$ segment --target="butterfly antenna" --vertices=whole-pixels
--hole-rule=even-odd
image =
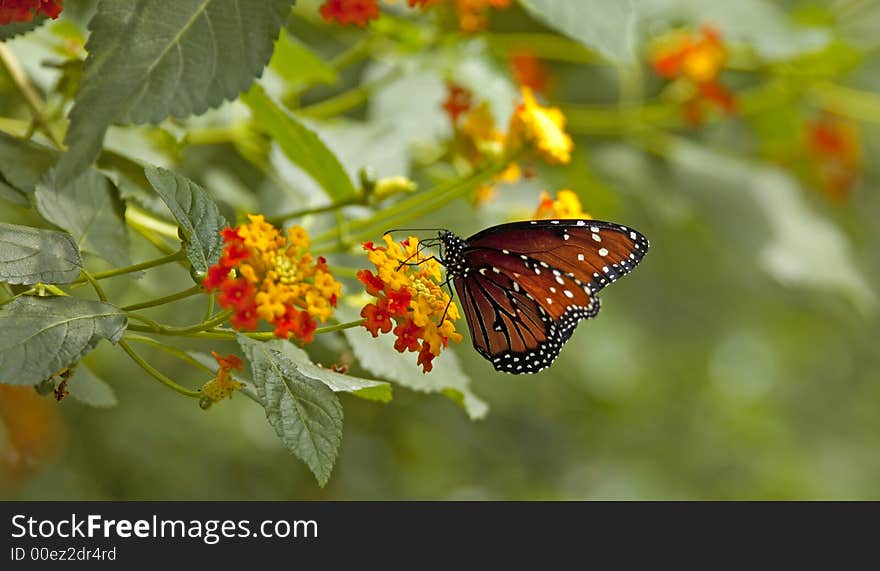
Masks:
[[[444,228],[398,228],[385,231],[383,235],[391,234],[397,232],[421,232],[438,231],[442,232],[448,230]]]

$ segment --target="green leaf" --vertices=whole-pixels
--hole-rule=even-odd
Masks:
[[[76,367],[72,376],[67,385],[69,395],[84,404],[99,408],[108,408],[116,406],[118,401],[112,387],[98,376],[81,361]]]
[[[326,484],[337,456],[342,437],[342,424],[343,416],[341,404],[331,389],[324,383],[303,373],[299,365],[290,358],[279,345],[288,343],[280,340],[261,342],[239,335],[238,340],[251,366],[256,391],[265,408],[268,420],[288,450],[307,464],[322,487]]]
[[[44,173],[48,171],[56,161],[58,153],[46,147],[24,140],[13,137],[0,131],[0,174],[7,184],[25,193],[33,192]]]
[[[600,53],[610,60],[618,63],[634,61],[636,52],[636,36],[635,31],[636,15],[632,0],[613,1],[599,0],[519,0],[524,8],[539,20],[567,36]]]
[[[13,284],[31,285],[38,283],[69,283],[79,276],[82,266],[82,259],[74,238],[66,233],[51,230],[37,229],[32,227],[0,223],[0,280]]]
[[[2,382],[15,385],[37,384],[62,368],[70,366],[95,347],[102,338],[117,343],[127,326],[126,314],[110,304],[66,296],[46,298],[27,296],[19,298],[4,306],[0,312],[0,373],[3,377]]]
[[[28,22],[15,22],[8,24],[0,25],[0,41],[4,41],[12,38],[18,35],[26,33],[35,29],[42,25],[48,18],[44,15],[41,15]]]
[[[282,354],[292,362],[300,375],[322,382],[335,392],[345,392],[365,399],[386,403],[392,401],[392,392],[391,385],[387,382],[361,378],[346,374],[341,374],[318,366],[312,363],[307,353],[303,350],[289,342],[277,341],[272,341]]]
[[[117,266],[125,266],[131,263],[129,253],[129,238],[124,220],[124,207],[105,176],[94,169],[89,169],[77,178],[64,184],[59,184],[53,172],[46,176],[38,186],[35,193],[37,210],[45,219],[73,235],[81,251],[93,253]]]
[[[21,191],[9,185],[0,178],[0,198],[18,206],[29,207],[30,203],[26,195]]]
[[[210,266],[219,261],[223,245],[220,232],[227,224],[213,199],[199,186],[185,177],[162,168],[150,166],[145,169],[147,179],[166,204],[177,222],[183,235],[186,254],[194,270],[204,275]]]
[[[247,89],[269,60],[275,40],[289,13],[293,0],[102,0],[89,24],[90,35],[86,48],[89,53],[80,90],[70,113],[71,122],[65,141],[70,149],[59,162],[59,177],[68,179],[83,171],[97,156],[106,130],[112,122],[157,123],[170,115],[179,118],[202,113]]]
[[[876,291],[857,263],[849,240],[832,221],[814,208],[804,197],[805,192],[789,174],[779,168],[725,154],[717,150],[681,139],[671,139],[668,148],[670,163],[687,179],[704,188],[711,188],[716,197],[724,196],[740,205],[744,203],[744,196],[752,198],[745,203],[752,208],[754,220],[765,220],[770,231],[767,239],[755,249],[753,242],[748,242],[756,265],[782,284],[836,293],[847,297],[866,314],[875,311],[878,301]],[[724,210],[728,218],[733,206]]]
[[[351,180],[339,161],[319,137],[271,99],[259,85],[255,85],[248,93],[242,96],[242,101],[250,107],[257,127],[266,132],[277,142],[287,158],[304,171],[318,183],[332,200],[339,201],[354,197],[357,192]]]
[[[319,84],[335,85],[339,80],[339,76],[336,70],[310,50],[307,46],[288,33],[282,32],[276,45],[269,67],[288,82],[309,86]]]
[[[488,405],[471,391],[469,378],[461,368],[460,364],[453,351],[446,351],[434,360],[434,370],[426,375],[417,364],[415,354],[401,354],[393,348],[393,335],[381,335],[375,339],[364,329],[359,327],[344,330],[345,335],[361,365],[375,375],[386,378],[413,390],[429,393],[442,393],[463,407],[471,419],[481,419],[488,413]],[[354,319],[353,312],[344,308],[337,311],[341,318]]]

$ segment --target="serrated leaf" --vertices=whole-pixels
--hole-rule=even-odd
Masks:
[[[273,342],[284,356],[290,359],[295,366],[299,374],[322,382],[335,392],[346,392],[365,399],[382,402],[389,402],[393,399],[391,385],[387,382],[361,378],[346,374],[341,374],[318,366],[312,363],[307,353],[289,342]]]
[[[269,60],[275,40],[289,13],[293,0],[102,0],[89,24],[90,34],[86,48],[89,53],[80,90],[70,113],[71,122],[65,141],[69,149],[59,162],[59,176],[63,179],[71,178],[85,169],[97,156],[106,130],[112,122],[156,123],[170,116],[179,118],[202,113],[247,89]]]
[[[634,62],[636,51],[636,36],[635,32],[636,18],[635,9],[631,0],[624,0],[611,2],[604,0],[519,0],[523,7],[540,21],[615,62]]]
[[[0,131],[0,174],[7,184],[25,193],[33,192],[37,183],[56,161],[58,153],[51,149],[29,141],[13,137]]]
[[[48,19],[45,15],[39,15],[29,22],[16,22],[0,25],[0,41],[4,41],[33,30],[39,27]]]
[[[0,280],[12,284],[32,285],[38,283],[69,283],[79,276],[82,266],[82,260],[74,238],[66,233],[4,223],[0,223]]]
[[[304,44],[288,33],[282,32],[277,43],[269,67],[288,82],[306,85],[324,84],[332,85],[338,82],[339,78],[337,71],[313,52]]]
[[[239,335],[238,340],[251,366],[256,391],[265,408],[268,420],[288,450],[307,464],[321,486],[326,484],[337,456],[342,437],[342,408],[338,399],[330,388],[322,382],[303,374],[297,364],[288,357],[278,344],[287,343],[281,340],[261,342]]]
[[[51,171],[36,188],[35,196],[37,209],[44,218],[72,235],[81,251],[93,253],[117,266],[130,265],[129,238],[124,220],[124,207],[105,176],[92,168],[73,180],[61,185]]]
[[[288,159],[304,171],[323,188],[324,192],[334,201],[346,200],[355,196],[357,192],[351,180],[337,158],[328,148],[316,133],[306,127],[290,113],[273,101],[259,85],[254,85],[248,93],[242,96],[242,101],[250,107],[257,127],[271,136],[278,144]]]
[[[73,375],[68,382],[67,387],[70,396],[80,402],[89,406],[100,408],[108,408],[116,406],[118,401],[112,387],[93,372],[81,361],[76,367]]]
[[[146,177],[168,207],[181,229],[187,256],[195,271],[203,274],[207,272],[208,268],[219,260],[223,245],[219,231],[228,224],[213,200],[200,186],[183,176],[159,167],[148,166],[145,170]]]
[[[343,330],[345,335],[361,366],[381,378],[386,378],[410,389],[422,392],[444,394],[463,407],[471,419],[481,419],[488,413],[488,405],[470,390],[470,379],[461,368],[460,364],[453,351],[446,351],[434,360],[434,369],[425,375],[417,364],[414,354],[401,354],[393,348],[393,336],[384,334],[375,339],[361,327]],[[354,312],[346,308],[341,308],[336,312],[341,318],[354,319]]]
[[[0,374],[3,382],[16,385],[36,384],[63,368],[73,364],[95,347],[102,338],[115,343],[120,339],[127,325],[126,314],[111,304],[65,296],[44,298],[27,296],[16,299],[0,309]]]

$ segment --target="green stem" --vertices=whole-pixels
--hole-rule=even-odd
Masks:
[[[103,302],[107,302],[108,299],[103,289],[98,282],[90,273],[83,269],[81,272],[85,278],[91,285],[95,291],[99,299]]]
[[[63,149],[63,144],[61,138],[55,134],[48,119],[45,114],[43,101],[35,89],[10,48],[4,43],[0,42],[0,62],[7,71],[15,86],[20,93],[30,109],[35,123],[57,149]]]
[[[375,89],[386,85],[402,75],[402,69],[394,69],[380,78],[316,103],[300,108],[296,114],[310,118],[327,118],[339,115],[357,107],[367,101]]]
[[[151,300],[127,306],[120,308],[124,311],[130,311],[162,305],[203,293],[203,288],[199,285],[195,285],[195,286],[179,292]]]
[[[118,341],[118,345],[143,369],[161,383],[167,387],[183,395],[194,398],[198,398],[201,396],[199,392],[188,389],[178,384],[163,374],[148,363],[135,352],[129,345],[125,339]]]
[[[99,280],[126,274],[162,265],[183,259],[185,258],[185,254],[181,249],[171,254],[159,258],[132,265],[96,273],[91,276],[94,280]],[[83,270],[83,277],[77,279],[70,285],[77,285],[83,283],[89,280],[85,277],[86,272]]]
[[[214,370],[200,362],[184,351],[176,347],[166,344],[154,339],[136,334],[126,333],[124,337],[125,340],[149,345],[175,356],[181,360],[190,364],[211,374],[215,374]]]
[[[373,237],[377,234],[389,229],[391,225],[404,223],[436,210],[468,192],[475,187],[491,180],[506,168],[517,157],[511,157],[491,164],[463,179],[459,179],[432,189],[417,193],[366,219],[354,221],[349,225],[349,241],[355,242]],[[316,237],[313,241],[315,245],[328,242],[336,238],[336,230],[329,230]]]
[[[266,221],[276,226],[280,226],[288,219],[304,217],[308,215],[319,214],[333,211],[346,206],[362,203],[362,198],[359,196],[355,196],[341,201],[326,205],[296,210],[283,214],[267,217]]]
[[[136,206],[128,204],[126,208],[125,218],[128,223],[133,222],[141,227],[152,231],[156,233],[178,241],[180,240],[177,226],[159,219]]]
[[[206,310],[203,319],[203,321],[209,320],[214,311],[215,301],[213,295],[208,295],[207,297]]]
[[[364,59],[370,55],[371,51],[371,46],[374,36],[368,34],[360,40],[344,51],[333,58],[328,64],[337,71],[341,71],[346,68]]]
[[[146,326],[141,326],[134,324],[130,324],[127,330],[132,331],[151,333],[163,335],[170,335],[181,336],[204,339],[227,340],[235,340],[239,334],[252,339],[265,341],[277,338],[273,332],[240,332],[224,328],[218,328],[210,330],[205,330],[184,332],[182,329],[178,329],[163,327],[159,330]],[[325,334],[359,326],[365,321],[363,319],[354,321],[317,328],[314,333],[316,335]]]

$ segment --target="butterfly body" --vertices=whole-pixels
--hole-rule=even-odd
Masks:
[[[599,311],[598,291],[635,268],[650,245],[641,233],[622,225],[594,220],[561,219],[557,220],[537,220],[497,225],[463,240],[449,231],[440,234],[439,239],[443,247],[441,259],[453,283],[466,317],[475,349],[499,371],[515,374],[539,372],[552,364],[580,321],[594,317]]]

